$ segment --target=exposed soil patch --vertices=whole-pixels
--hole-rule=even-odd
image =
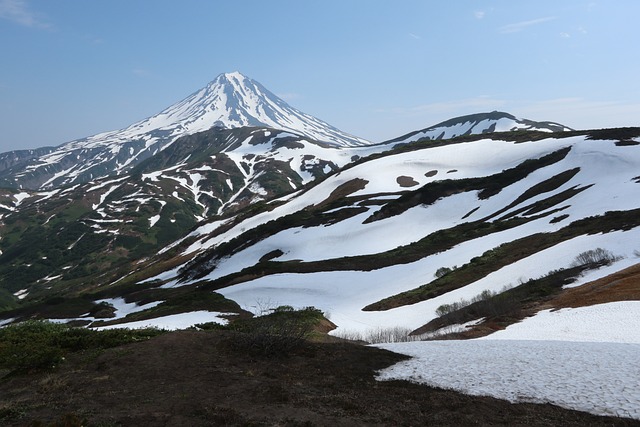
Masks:
[[[49,423],[62,419],[84,421],[83,425],[140,426],[275,425],[330,425],[343,426],[366,425],[535,425],[584,426],[639,425],[638,421],[601,417],[563,409],[552,405],[514,404],[493,398],[467,396],[458,393],[400,381],[378,382],[374,380],[374,372],[405,357],[387,351],[345,343],[311,343],[285,358],[256,357],[234,348],[231,333],[221,331],[203,332],[184,331],[162,335],[151,340],[111,349],[99,354],[75,354],[54,372],[0,379],[0,423],[9,426],[33,425],[34,421]]]
[[[431,177],[435,176],[438,172],[437,170],[433,170],[429,171],[425,173],[425,177]]]
[[[566,289],[547,304],[554,308],[566,308],[570,307],[574,308],[618,301],[640,300],[640,263],[605,277],[582,285],[577,287]]]
[[[412,187],[418,185],[419,185],[419,183],[409,176],[398,176],[396,180],[397,183],[402,187]]]
[[[326,199],[316,205],[316,208],[322,208],[330,204],[335,201],[348,196],[351,194],[361,190],[365,188],[369,181],[359,178],[355,178],[336,187]]]

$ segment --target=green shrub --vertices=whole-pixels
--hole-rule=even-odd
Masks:
[[[470,300],[461,299],[460,301],[449,304],[444,304],[436,308],[436,316],[441,317],[450,314],[468,306],[475,303],[491,300],[498,294],[489,290],[484,290],[479,294],[475,296]],[[504,292],[508,289],[506,287],[500,292]]]
[[[138,330],[118,329],[99,331],[70,327],[66,325],[42,321],[28,321],[10,325],[0,329],[0,369],[8,369],[12,371],[25,371],[47,369],[54,367],[63,361],[65,355],[71,352],[93,349],[103,349],[118,346],[124,344],[147,339],[163,332],[156,329],[142,329]]]
[[[64,353],[60,347],[55,344],[55,338],[67,328],[63,325],[43,322],[32,321],[9,326],[0,329],[0,367],[12,370],[24,370],[50,368],[62,361]]]
[[[303,346],[314,327],[323,317],[323,312],[313,307],[308,307],[300,310],[296,310],[289,306],[282,306],[275,309],[268,315],[236,321],[229,328],[239,333],[234,339],[234,345],[243,350],[256,354],[267,356],[284,356]]]
[[[437,278],[443,277],[444,276],[452,271],[457,267],[455,265],[453,268],[447,267],[441,267],[437,269],[434,275]]]

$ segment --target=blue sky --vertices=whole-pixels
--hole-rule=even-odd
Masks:
[[[505,1],[261,0],[210,1],[202,0],[0,0],[0,151],[54,145],[104,131],[118,129],[152,115],[198,90],[222,72],[239,71],[258,81],[298,109],[322,119],[343,130],[374,141],[386,140],[456,116],[499,109],[527,119],[556,121],[578,129],[640,125],[640,84],[638,80],[640,33],[636,28],[640,7],[638,0],[596,1]]]

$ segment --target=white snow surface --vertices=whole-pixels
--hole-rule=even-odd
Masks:
[[[485,395],[516,402],[552,403],[567,408],[596,414],[640,419],[640,344],[597,342],[504,340],[486,339],[462,341],[428,341],[377,345],[382,348],[414,357],[378,372],[378,380],[406,380],[454,390],[473,395]]]
[[[378,345],[383,348],[414,357],[381,371],[377,379],[384,380],[401,379],[455,390],[474,395],[486,395],[517,402],[551,403],[568,408],[596,414],[640,419],[640,318],[640,301],[621,301],[584,307],[542,311],[533,316],[483,338],[465,341],[428,341]]]
[[[544,310],[531,317],[520,322],[509,326],[505,329],[494,333],[484,338],[494,340],[543,340],[566,341],[631,343],[640,344],[640,301],[621,301],[576,308],[565,308],[557,310]]]
[[[228,323],[227,319],[220,317],[227,313],[204,311],[195,311],[165,316],[152,319],[138,321],[99,327],[94,328],[97,330],[124,328],[136,329],[152,327],[169,330],[186,329],[196,324],[210,322],[218,323],[223,325]]]

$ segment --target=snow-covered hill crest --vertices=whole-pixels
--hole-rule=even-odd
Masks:
[[[425,129],[412,132],[388,142],[397,143],[406,143],[416,141],[421,139],[438,140],[447,139],[465,135],[522,130],[529,130],[547,132],[554,132],[569,131],[573,129],[558,123],[546,121],[541,122],[517,118],[509,113],[494,111],[487,113],[481,113],[463,116],[450,119]]]

